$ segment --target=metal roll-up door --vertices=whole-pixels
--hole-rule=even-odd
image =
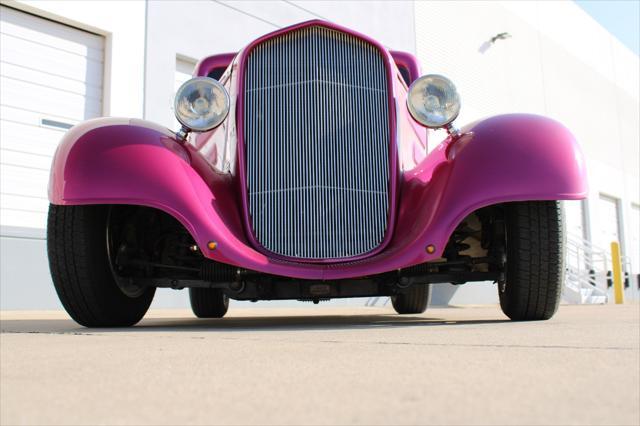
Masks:
[[[7,7],[0,6],[0,170],[0,222],[5,236],[15,230],[18,237],[22,233],[29,235],[31,231],[44,229],[46,224],[47,198],[47,186],[52,156],[61,137],[69,127],[83,120],[102,115],[104,48],[104,37]]]

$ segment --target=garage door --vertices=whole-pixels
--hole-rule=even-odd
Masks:
[[[9,8],[0,5],[0,140],[0,223],[4,234],[22,228],[44,229],[46,224],[47,198],[47,186],[51,160],[60,138],[69,127],[83,120],[100,116],[102,112],[102,95],[104,39],[100,36]]]
[[[620,243],[623,253],[624,251],[623,239],[619,219],[619,211],[620,199],[609,196],[608,195],[600,194],[598,201],[598,215],[599,219],[598,224],[598,232],[596,236],[596,245],[609,253],[611,242],[615,241]]]

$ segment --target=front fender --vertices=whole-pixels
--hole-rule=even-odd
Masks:
[[[559,123],[546,117],[524,114],[511,114],[493,117],[464,126],[458,138],[448,138],[442,143],[415,169],[405,175],[401,209],[396,236],[413,253],[424,253],[424,247],[430,244],[436,245],[436,255],[440,256],[454,229],[468,215],[479,208],[505,202],[533,200],[574,200],[586,198],[588,192],[585,162],[579,146],[570,131]],[[412,259],[410,263],[418,263],[432,258],[423,254]]]
[[[49,199],[52,204],[63,205],[108,204],[126,204],[153,207],[166,212],[181,222],[194,238],[204,254],[222,261],[227,261],[223,250],[213,255],[207,247],[208,241],[214,240],[223,247],[242,243],[242,230],[235,196],[227,177],[215,173],[197,153],[189,150],[187,146],[179,143],[168,129],[142,120],[115,118],[101,118],[83,122],[65,134],[54,156],[49,185]],[[216,187],[215,195],[209,187]]]
[[[477,204],[493,203],[495,201],[582,199],[587,196],[587,180],[585,162],[580,148],[574,137],[568,129],[556,121],[542,116],[523,114],[508,114],[489,118],[472,124],[462,129],[463,136],[449,145],[447,152],[447,158],[453,165],[449,188],[452,192],[446,195],[457,197],[463,196]]]

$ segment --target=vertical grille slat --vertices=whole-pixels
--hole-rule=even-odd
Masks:
[[[381,244],[387,231],[389,208],[389,118],[386,68],[383,55],[376,47],[351,35],[319,26],[311,26],[271,38],[257,45],[249,54],[244,72],[244,135],[249,216],[255,239],[267,250],[286,257],[315,260],[349,258],[370,252]]]

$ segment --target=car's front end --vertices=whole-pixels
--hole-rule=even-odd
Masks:
[[[452,126],[461,105],[453,84],[439,75],[419,76],[419,65],[410,54],[389,51],[375,40],[329,22],[310,21],[277,31],[255,40],[238,54],[213,56],[200,62],[194,79],[184,84],[176,96],[176,114],[183,127],[175,134],[143,121],[92,120],[71,130],[64,138],[54,160],[50,191],[53,217],[92,204],[91,226],[103,223],[106,239],[105,261],[115,288],[129,298],[151,293],[155,287],[191,288],[194,311],[201,316],[222,316],[230,298],[246,300],[295,299],[318,301],[338,297],[391,296],[399,313],[421,312],[426,308],[430,283],[445,282],[496,281],[507,299],[509,275],[511,227],[519,231],[524,225],[522,214],[548,221],[529,235],[547,233],[547,256],[561,257],[551,246],[563,236],[554,219],[559,213],[556,200],[584,198],[586,191],[584,164],[574,139],[562,125],[542,117],[516,114],[489,118],[458,130]],[[70,262],[61,258],[66,223],[54,224],[50,235],[52,266]],[[527,307],[505,308],[508,315],[521,319],[539,319],[552,316],[558,301],[549,299],[551,304],[530,315]],[[449,135],[436,148],[428,150],[426,127],[447,129]],[[131,323],[136,321],[95,321],[71,308],[72,316],[84,324]],[[66,280],[52,270],[61,299],[68,296]],[[557,267],[547,278],[561,282]]]

